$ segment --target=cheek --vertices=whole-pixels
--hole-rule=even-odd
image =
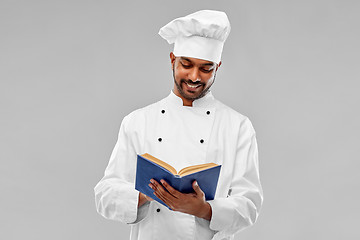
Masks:
[[[176,80],[186,79],[186,78],[187,75],[185,71],[180,71],[182,70],[175,69],[174,74]]]
[[[212,83],[214,79],[214,74],[210,74],[212,75],[207,75],[203,77],[204,83],[205,81],[207,86],[212,84]]]

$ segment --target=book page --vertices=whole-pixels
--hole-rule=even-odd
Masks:
[[[149,160],[166,169],[174,175],[177,175],[178,174],[175,168],[174,168],[170,165],[151,155],[147,153],[143,154],[141,156]]]
[[[218,166],[217,164],[213,163],[205,163],[207,164],[203,164],[191,166],[181,169],[178,174],[182,177],[183,176],[184,176],[197,172],[210,168],[217,166]]]

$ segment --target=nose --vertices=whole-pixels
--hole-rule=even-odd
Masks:
[[[195,67],[194,67],[189,74],[189,79],[193,82],[201,81],[199,73],[199,69]]]

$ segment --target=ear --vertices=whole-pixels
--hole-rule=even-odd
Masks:
[[[220,61],[218,65],[217,63],[216,72],[221,65],[223,63]]]
[[[175,61],[176,58],[174,54],[173,53],[173,52],[170,53],[171,67],[173,71],[174,67]]]

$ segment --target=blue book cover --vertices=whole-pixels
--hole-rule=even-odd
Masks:
[[[150,179],[154,179],[160,183],[160,180],[163,179],[177,190],[183,193],[189,193],[193,192],[192,183],[196,180],[199,186],[204,193],[206,200],[213,200],[215,195],[218,180],[220,172],[221,166],[213,163],[190,166],[181,170],[177,173],[173,167],[166,163],[148,154],[144,154],[140,155],[137,155],[137,163],[136,176],[135,189],[157,201],[167,207],[167,205],[153,194],[153,190],[147,185],[150,183]]]

